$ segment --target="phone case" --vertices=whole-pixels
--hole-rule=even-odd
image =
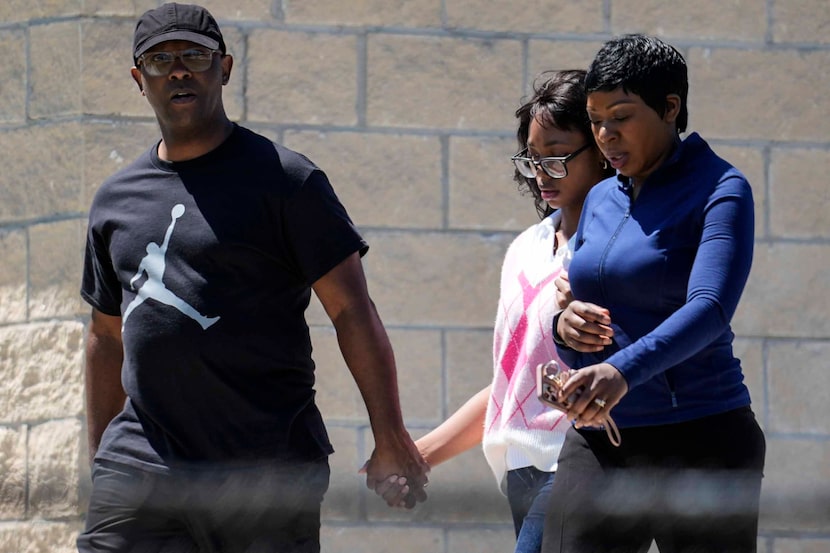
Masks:
[[[538,365],[536,370],[537,374],[536,387],[537,397],[544,403],[559,410],[567,412],[572,404],[581,394],[582,388],[572,393],[568,398],[562,399],[562,388],[570,376],[570,372],[561,368],[557,361],[552,360]],[[615,446],[619,446],[621,442],[621,436],[617,427],[610,415],[605,415],[603,427],[611,443]]]
[[[538,398],[544,403],[562,411],[568,411],[572,403],[576,398],[578,394],[574,393],[569,398],[561,398],[561,390],[567,380],[569,374],[567,370],[562,370],[558,362],[553,360],[537,365],[537,384],[536,389]]]

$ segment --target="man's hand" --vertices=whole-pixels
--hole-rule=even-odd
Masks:
[[[427,500],[426,488],[428,481],[427,475],[429,467],[407,435],[405,440],[391,440],[391,445],[378,444],[370,458],[359,471],[366,474],[366,485],[385,500],[390,507],[404,507],[411,510],[417,503]]]

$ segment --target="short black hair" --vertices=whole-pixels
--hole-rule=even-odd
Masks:
[[[680,110],[676,122],[678,133],[685,132],[688,122],[687,98],[688,94],[688,75],[686,61],[676,48],[655,37],[639,34],[629,34],[608,41],[600,49],[588,69],[585,81],[586,94],[598,91],[609,91],[621,88],[627,93],[634,93],[641,97],[645,103],[661,116],[666,113],[666,97],[670,94],[677,94],[681,101]]]

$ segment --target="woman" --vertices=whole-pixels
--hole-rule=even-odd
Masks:
[[[739,360],[733,356],[730,323],[750,270],[754,231],[752,194],[744,175],[718,157],[696,133],[681,141],[678,134],[686,130],[688,81],[685,60],[674,48],[655,38],[630,34],[603,45],[586,74],[587,109],[596,143],[619,175],[596,186],[586,198],[568,277],[575,299],[554,320],[554,337],[561,358],[574,369],[561,395],[581,392],[566,416],[576,424],[566,434],[545,526],[545,552],[643,551],[654,539],[662,552],[755,552],[759,498],[765,451],[765,439],[752,411]],[[610,414],[620,430],[621,448],[613,447],[604,433],[596,430]]]
[[[554,279],[566,269],[571,253],[568,243],[576,230],[585,196],[592,186],[612,172],[596,148],[585,111],[584,71],[570,70],[542,74],[535,84],[532,98],[517,110],[519,153],[513,157],[519,189],[530,189],[541,221],[527,229],[516,238],[507,251],[502,268],[499,305],[494,330],[494,374],[492,384],[478,393],[440,426],[415,442],[427,462],[432,467],[482,442],[485,455],[502,490],[506,492],[512,512],[517,539],[516,552],[527,553],[540,551],[544,512],[567,422],[561,412],[546,408],[535,396],[535,366],[557,356],[551,337],[550,320],[558,311]]]

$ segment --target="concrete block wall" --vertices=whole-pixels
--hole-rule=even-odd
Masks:
[[[830,278],[830,189],[825,179],[830,167],[830,38],[830,7],[825,0],[668,0],[205,0],[221,23],[236,65],[224,98],[230,117],[309,156],[323,168],[373,248],[365,259],[369,286],[395,347],[405,417],[416,437],[436,425],[490,380],[491,332],[502,255],[514,235],[537,219],[530,200],[517,194],[508,157],[516,150],[513,113],[536,73],[547,68],[585,67],[604,40],[616,34],[639,31],[657,34],[682,49],[690,64],[690,126],[748,175],[756,195],[756,253],[752,274],[734,325],[756,411],[767,433],[768,451],[759,551],[763,553],[830,552],[830,406],[823,398],[830,381]],[[83,519],[88,490],[84,435],[82,352],[89,309],[78,297],[86,212],[101,179],[127,163],[159,136],[153,115],[129,77],[131,33],[136,17],[159,0],[6,0],[0,4],[0,382],[0,553],[70,552]],[[366,490],[356,471],[372,448],[363,405],[338,353],[333,332],[318,304],[309,311],[319,371],[319,400],[335,445],[332,485],[324,505],[323,549],[328,552],[492,552],[513,550],[509,510],[477,449],[432,471],[429,501],[412,512],[392,511]]]

